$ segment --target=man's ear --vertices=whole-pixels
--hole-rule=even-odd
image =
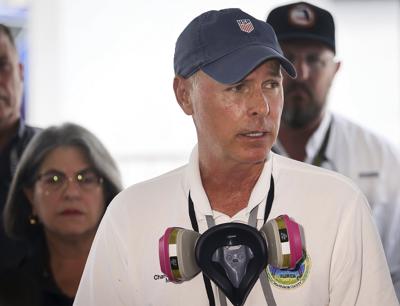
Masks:
[[[18,69],[20,80],[23,82],[25,78],[24,71],[24,65],[21,63],[18,64]]]
[[[191,85],[190,81],[180,76],[175,76],[173,83],[173,87],[175,94],[176,99],[178,103],[184,112],[188,115],[192,115],[193,113],[193,106],[192,104],[190,95]]]

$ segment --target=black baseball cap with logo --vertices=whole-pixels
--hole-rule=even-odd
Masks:
[[[274,8],[269,14],[266,21],[273,27],[279,41],[296,40],[307,39],[321,42],[328,46],[335,54],[335,27],[332,15],[326,10],[305,2],[298,2]]]

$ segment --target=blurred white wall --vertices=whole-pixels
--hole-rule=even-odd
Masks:
[[[135,1],[125,0],[36,0],[30,2],[28,30],[29,37],[30,71],[28,122],[42,127],[67,121],[79,123],[93,131],[106,145],[117,160],[126,186],[162,173],[185,163],[196,140],[195,130],[190,118],[183,114],[175,100],[172,88],[174,45],[177,37],[190,20],[205,10],[238,7],[260,19],[265,19],[267,12],[276,6],[288,2],[258,0],[246,1],[204,0],[200,1],[160,0]],[[400,144],[400,100],[399,87],[400,81],[399,42],[399,5],[397,1],[310,1],[332,11],[337,22],[337,32],[338,58],[344,62],[332,90],[330,105],[333,109],[376,131],[396,143]]]
[[[337,1],[334,7],[337,30],[338,59],[342,61],[341,69],[338,74],[331,92],[331,108],[340,113],[367,127],[398,145],[400,144],[400,1],[362,1],[343,1]]]

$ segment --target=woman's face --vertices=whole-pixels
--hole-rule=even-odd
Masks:
[[[26,189],[25,193],[30,201],[32,206],[33,215],[37,217],[40,223],[42,224],[47,237],[49,236],[58,238],[72,240],[83,238],[88,235],[94,235],[105,209],[105,199],[103,189],[102,178],[98,176],[87,159],[83,151],[79,147],[69,146],[60,146],[49,152],[45,157],[38,171],[36,180],[32,188]]]

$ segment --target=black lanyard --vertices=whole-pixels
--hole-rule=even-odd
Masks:
[[[274,180],[272,175],[271,174],[270,187],[267,197],[264,215],[264,223],[266,222],[270,213],[272,206],[272,205],[274,198]],[[198,225],[194,208],[194,205],[189,192],[188,199],[188,205],[189,215],[191,222],[192,227],[194,231],[199,232]],[[203,272],[203,277],[206,290],[209,301],[210,306],[215,306],[215,300],[212,288],[210,279],[206,276],[205,276]]]
[[[332,118],[331,121],[327,130],[322,144],[319,150],[313,159],[311,164],[316,166],[320,167],[323,163],[328,161],[328,159],[326,156],[326,151],[330,136],[331,128],[333,120]]]

